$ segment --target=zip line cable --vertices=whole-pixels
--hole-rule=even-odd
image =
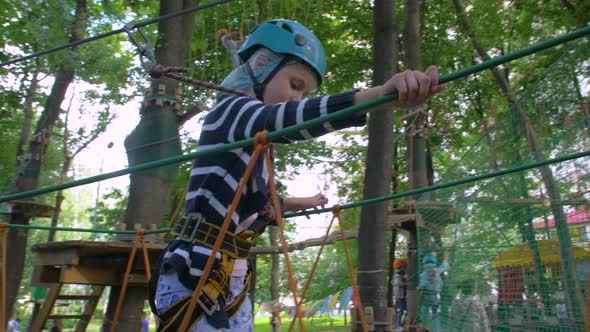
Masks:
[[[219,0],[214,2],[178,11],[152,19],[140,22],[136,22],[132,21],[128,23],[122,28],[77,41],[73,42],[49,49],[11,60],[0,63],[0,67],[20,62],[37,57],[80,45],[93,41],[112,36],[117,34],[126,32],[135,28],[139,28],[166,20],[212,7],[229,2],[234,0]]]
[[[44,194],[104,180],[150,169],[169,165],[195,159],[202,156],[223,152],[252,145],[254,142],[254,138],[247,139],[187,154],[158,160],[134,166],[119,170],[61,184],[8,195],[0,196],[0,203],[23,198]],[[523,57],[590,34],[590,26],[544,41],[506,55],[493,58],[483,62],[440,77],[440,83],[446,83]],[[336,112],[279,130],[267,134],[270,140],[292,134],[307,128],[320,125],[325,122],[339,120],[365,109],[398,99],[398,93],[379,97],[374,100],[349,107]]]

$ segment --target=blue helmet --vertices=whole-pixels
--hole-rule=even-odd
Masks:
[[[294,21],[283,19],[275,19],[264,22],[253,29],[248,37],[239,49],[238,54],[245,63],[258,47],[265,47],[277,53],[286,54],[299,58],[311,67],[318,74],[318,86],[321,84],[326,71],[326,58],[324,49],[319,39],[308,29],[304,26]]]

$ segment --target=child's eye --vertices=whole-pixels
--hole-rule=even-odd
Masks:
[[[302,90],[304,87],[304,83],[298,80],[294,80],[292,81],[291,82],[291,88],[298,91]]]

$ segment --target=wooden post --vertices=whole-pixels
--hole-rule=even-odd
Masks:
[[[365,316],[367,321],[367,325],[368,331],[375,331],[375,320],[373,307],[365,307]]]
[[[354,332],[358,331],[358,321],[357,308],[353,306],[350,310],[351,316],[351,331]]]
[[[387,307],[389,308],[386,308],[386,321],[390,324],[386,326],[385,327],[385,331],[388,332],[392,332],[395,330],[396,324],[395,326],[396,317],[396,313],[395,308],[391,307]]]

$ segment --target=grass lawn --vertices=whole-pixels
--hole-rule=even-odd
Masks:
[[[350,316],[347,317],[347,327],[344,323],[344,316],[317,316],[312,318],[304,318],[305,330],[308,331],[333,331],[337,332],[344,331],[350,331]],[[270,323],[270,317],[266,316],[255,317],[254,327],[254,331],[259,332],[271,332],[272,330]],[[284,331],[289,331],[289,325],[291,324],[292,318],[288,316],[283,316],[281,330]],[[299,331],[299,322],[295,321],[294,331]]]
[[[305,318],[304,321],[306,331],[332,331],[336,332],[345,331],[350,331],[350,317],[348,316],[346,320],[348,326],[345,326],[344,321],[344,316],[317,316],[313,318]],[[256,316],[254,324],[254,332],[271,332],[272,330],[270,323],[270,316]],[[100,332],[100,322],[96,321],[92,321],[88,327],[87,332]],[[292,318],[288,316],[283,316],[281,330],[284,331],[288,331]],[[150,326],[150,332],[155,331],[155,327],[152,323]],[[293,330],[295,331],[299,331],[298,322],[294,322],[297,324]]]

